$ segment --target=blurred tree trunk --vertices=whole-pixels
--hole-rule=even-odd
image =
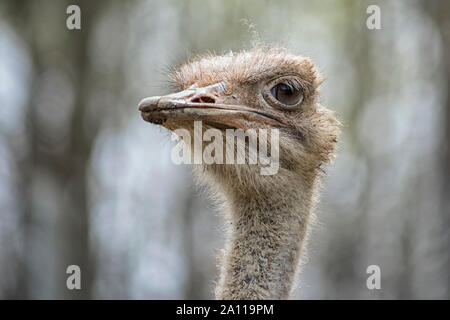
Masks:
[[[445,91],[447,95],[442,112],[442,125],[443,129],[441,146],[442,146],[441,160],[442,176],[441,210],[442,228],[442,249],[441,251],[444,257],[443,274],[447,276],[447,290],[446,295],[447,299],[450,295],[450,254],[449,250],[450,246],[450,148],[449,144],[450,138],[450,1],[436,1],[427,1],[424,5],[431,15],[440,31],[442,48],[442,61],[446,76],[446,83]]]
[[[87,172],[92,146],[95,136],[87,134],[84,128],[86,117],[87,99],[90,87],[89,76],[88,39],[97,10],[98,2],[78,1],[74,3],[49,1],[45,2],[22,1],[10,3],[11,16],[17,24],[19,33],[26,41],[31,59],[33,71],[29,101],[26,110],[28,153],[18,164],[21,175],[18,191],[22,199],[22,220],[24,240],[24,249],[21,267],[18,271],[20,282],[17,292],[13,298],[81,298],[86,299],[91,297],[91,286],[94,270],[89,244],[89,213],[87,199]],[[54,150],[53,146],[41,138],[44,128],[37,118],[39,109],[43,107],[39,103],[39,97],[42,93],[41,78],[47,70],[57,70],[69,76],[75,101],[70,115],[67,142],[67,146],[61,150]],[[55,192],[51,199],[33,199],[34,186],[39,186],[36,176],[46,174]],[[66,25],[66,9],[69,4],[78,4],[81,8],[81,30],[67,30]],[[81,290],[67,290],[66,285],[66,267],[73,264],[81,266]],[[38,201],[53,201],[57,210],[56,223],[38,216]],[[52,246],[48,247],[46,242],[40,244],[41,238],[35,238],[36,234],[51,234]],[[51,39],[51,43],[41,43],[43,29]],[[46,21],[45,15],[52,6],[52,22]],[[51,264],[50,270],[37,270],[39,266]],[[51,287],[48,293],[44,288],[36,287],[36,283]]]
[[[328,277],[328,295],[323,298],[357,298],[360,294],[359,289],[355,284],[354,274],[361,274],[358,248],[366,243],[369,225],[368,216],[368,196],[361,196],[355,206],[359,211],[359,215],[348,215],[346,222],[342,224],[342,232],[337,233],[336,239],[330,244],[329,253],[325,263]],[[356,23],[346,25],[347,30],[343,42],[350,59],[354,64],[357,81],[354,88],[351,102],[346,119],[346,124],[357,124],[365,110],[366,101],[372,96],[372,79],[370,71],[372,67],[369,55],[371,48],[371,37],[376,37],[375,32],[365,29],[365,16],[362,16],[361,20]],[[350,125],[346,129],[349,133],[348,137],[351,141],[351,145],[358,157],[365,162],[368,169],[366,182],[363,186],[364,190],[361,195],[370,194],[373,171],[365,144],[361,141],[357,126]],[[349,21],[360,13],[365,11],[365,5],[361,2],[348,2],[341,7]],[[359,282],[364,284],[365,280],[362,277]],[[355,231],[352,226],[359,226]]]

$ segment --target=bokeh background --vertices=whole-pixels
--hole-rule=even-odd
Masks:
[[[1,0],[0,5],[0,299],[65,299],[210,299],[217,274],[215,255],[223,243],[220,215],[193,182],[189,166],[176,166],[170,161],[171,141],[168,133],[141,120],[136,105],[143,97],[168,93],[166,69],[194,55],[207,52],[221,53],[248,48],[258,44],[277,44],[312,58],[328,79],[322,86],[322,103],[339,113],[344,126],[337,161],[328,168],[318,212],[320,223],[313,233],[309,247],[309,258],[293,299],[446,299],[450,298],[450,102],[450,1],[216,1],[61,1]],[[82,290],[66,290],[66,266],[78,264],[82,271]],[[68,30],[66,8],[71,3],[81,7],[81,30]],[[381,267],[381,290],[368,290],[366,268],[373,263]],[[372,3],[381,8],[381,30],[368,30],[366,9]]]

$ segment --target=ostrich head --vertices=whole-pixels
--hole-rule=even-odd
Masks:
[[[323,80],[309,58],[293,55],[279,48],[266,50],[261,49],[222,56],[204,56],[181,66],[171,74],[177,93],[143,99],[139,106],[143,119],[149,122],[161,125],[172,131],[181,128],[187,129],[193,133],[193,122],[201,119],[204,128],[213,128],[223,131],[229,128],[246,130],[251,129],[269,129],[276,128],[280,130],[280,150],[281,174],[290,172],[308,174],[313,173],[324,163],[329,161],[332,157],[338,133],[338,124],[333,113],[318,104],[318,87]],[[234,170],[245,170],[250,173],[258,173],[252,166],[241,166],[218,168],[214,165],[211,169],[229,175]]]
[[[199,172],[227,201],[231,229],[222,269],[222,274],[216,294],[220,298],[284,298],[289,294],[300,254],[301,244],[304,239],[317,188],[317,177],[322,165],[332,159],[339,131],[338,122],[331,111],[318,104],[318,87],[323,80],[310,59],[292,54],[280,48],[258,49],[220,56],[203,56],[180,66],[171,74],[177,93],[143,99],[139,105],[143,119],[173,131],[182,128],[194,133],[194,121],[201,120],[204,129],[213,128],[225,134],[226,129],[279,129],[279,172],[270,176],[262,176],[257,165],[220,165],[214,164],[197,166]],[[265,244],[272,249],[260,247],[273,226],[274,238]],[[255,250],[248,253],[243,245]],[[251,261],[247,265],[242,261]]]

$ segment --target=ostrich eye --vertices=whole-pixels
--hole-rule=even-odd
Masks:
[[[286,105],[295,105],[299,103],[302,99],[303,97],[303,93],[301,89],[296,88],[293,86],[289,84],[283,83],[282,83],[275,85],[270,91],[274,98],[280,102]]]

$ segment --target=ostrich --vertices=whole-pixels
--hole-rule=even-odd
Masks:
[[[323,81],[311,60],[305,57],[294,55],[281,48],[255,48],[250,50],[218,56],[213,55],[201,56],[178,67],[170,75],[177,93],[143,99],[139,104],[139,109],[144,120],[164,127],[172,131],[181,128],[193,133],[193,122],[201,120],[205,127],[214,128],[223,132],[228,129],[279,129],[279,171],[272,175],[261,175],[257,165],[194,164],[196,175],[222,199],[227,232],[225,246],[220,255],[220,272],[215,291],[216,299],[287,299],[293,290],[299,268],[302,254],[314,216],[314,208],[317,201],[323,165],[333,159],[339,131],[339,124],[333,112],[320,105],[318,101],[318,87]]]

